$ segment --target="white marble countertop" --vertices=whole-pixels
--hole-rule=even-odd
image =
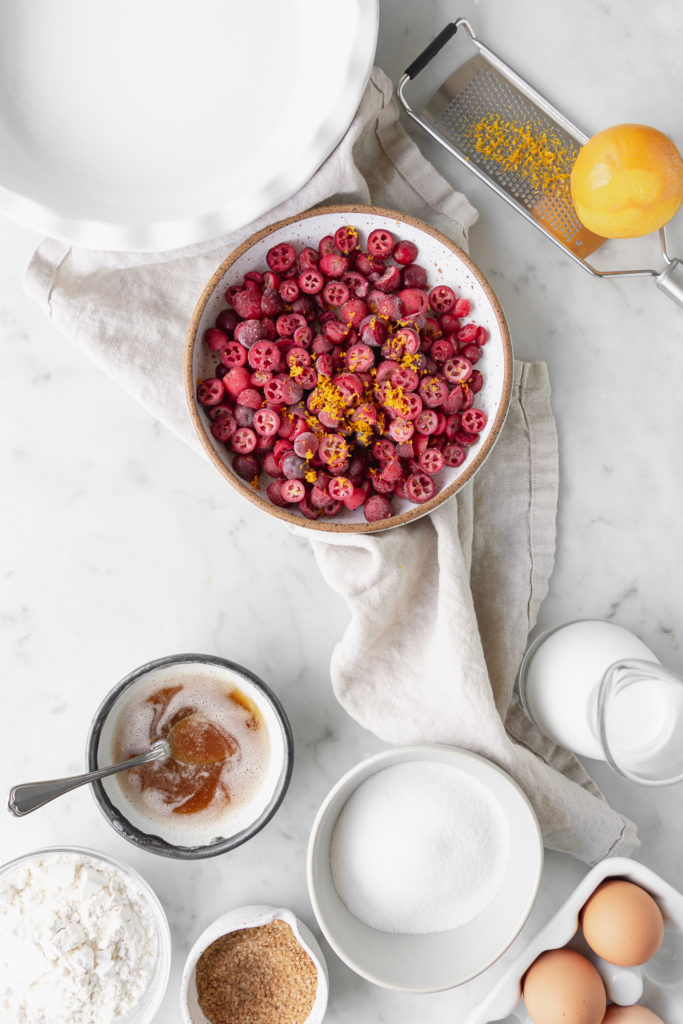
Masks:
[[[22,274],[37,237],[7,222],[0,223],[0,474],[4,482],[0,505],[2,713],[0,717],[0,792],[19,781],[81,771],[89,719],[104,693],[130,670],[149,659],[181,651],[217,652],[249,667],[278,690],[292,719],[297,758],[290,790],[275,820],[247,845],[224,857],[193,863],[167,861],[138,851],[113,834],[84,789],[24,819],[2,818],[2,861],[40,846],[64,843],[96,847],[130,863],[149,879],[166,907],[174,939],[173,974],[158,1022],[179,1024],[178,989],[182,961],[196,936],[216,914],[241,903],[285,904],[315,926],[306,890],[304,854],[310,824],[324,793],[345,770],[383,745],[352,722],[334,701],[327,676],[330,653],[348,618],[344,605],[320,580],[306,544],[250,509],[213,469],[157,423],[57,334],[21,291]],[[610,618],[639,634],[665,665],[683,675],[681,542],[683,402],[683,312],[649,280],[603,281],[592,278],[416,130],[412,135],[481,211],[471,235],[471,252],[500,295],[518,357],[548,361],[560,438],[561,478],[556,566],[539,625],[548,626],[579,617]],[[679,98],[683,93],[683,7],[675,0],[656,0],[644,10],[635,0],[464,1],[415,5],[408,0],[382,0],[378,62],[394,80],[448,20],[468,16],[479,35],[589,133],[623,120],[654,124],[683,145]],[[501,963],[461,989],[422,998],[383,991],[357,978],[326,948],[331,974],[330,1024],[428,1021],[432,1024],[461,1021],[532,932],[547,919],[587,869],[567,856],[548,853],[540,897],[525,930]],[[683,890],[683,823],[680,786],[653,792],[627,785],[599,763],[586,764],[612,803],[637,822],[643,843],[636,856]],[[683,213],[672,226],[673,249],[683,253]],[[645,243],[633,242],[626,253],[640,254]]]

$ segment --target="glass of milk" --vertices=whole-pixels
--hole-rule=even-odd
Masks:
[[[683,681],[663,667],[646,645],[626,629],[611,622],[599,620],[579,620],[560,626],[541,635],[528,648],[521,665],[518,678],[520,698],[528,717],[552,740],[579,755],[608,762],[613,769],[628,780],[645,785],[662,785],[683,781]]]

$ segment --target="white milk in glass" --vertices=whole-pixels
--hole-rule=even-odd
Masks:
[[[580,755],[602,760],[605,756],[600,739],[597,712],[598,693],[603,675],[610,666],[625,659],[638,659],[658,664],[658,660],[649,648],[628,630],[611,622],[596,620],[583,620],[567,624],[541,637],[530,649],[523,664],[520,682],[523,703],[529,715],[541,730],[557,743]],[[634,755],[640,749],[645,750],[660,731],[667,712],[666,697],[655,682],[644,681],[616,697],[610,716],[610,727],[613,732],[613,743]]]

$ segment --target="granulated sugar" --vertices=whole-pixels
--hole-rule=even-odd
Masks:
[[[392,933],[421,934],[445,931],[470,921],[487,907],[501,887],[510,857],[510,831],[505,816],[485,786],[465,772],[448,764],[428,761],[414,761],[388,767],[363,782],[348,799],[336,823],[331,842],[331,867],[334,884],[342,901],[356,918],[376,929]]]

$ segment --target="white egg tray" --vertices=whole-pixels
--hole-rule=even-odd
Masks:
[[[531,941],[483,1002],[465,1019],[464,1024],[530,1024],[531,1020],[521,998],[523,978],[527,970],[539,955],[546,950],[567,946],[584,954],[595,964],[603,979],[610,1000],[625,1005],[636,1001],[651,1010],[667,1024],[683,1024],[683,895],[643,864],[627,858],[610,858],[600,862],[589,872],[548,923]],[[592,893],[603,880],[614,877],[629,880],[639,885],[652,895],[663,914],[665,926],[663,943],[657,955],[642,966],[632,968],[614,967],[600,960],[588,947],[579,929],[579,912]]]

